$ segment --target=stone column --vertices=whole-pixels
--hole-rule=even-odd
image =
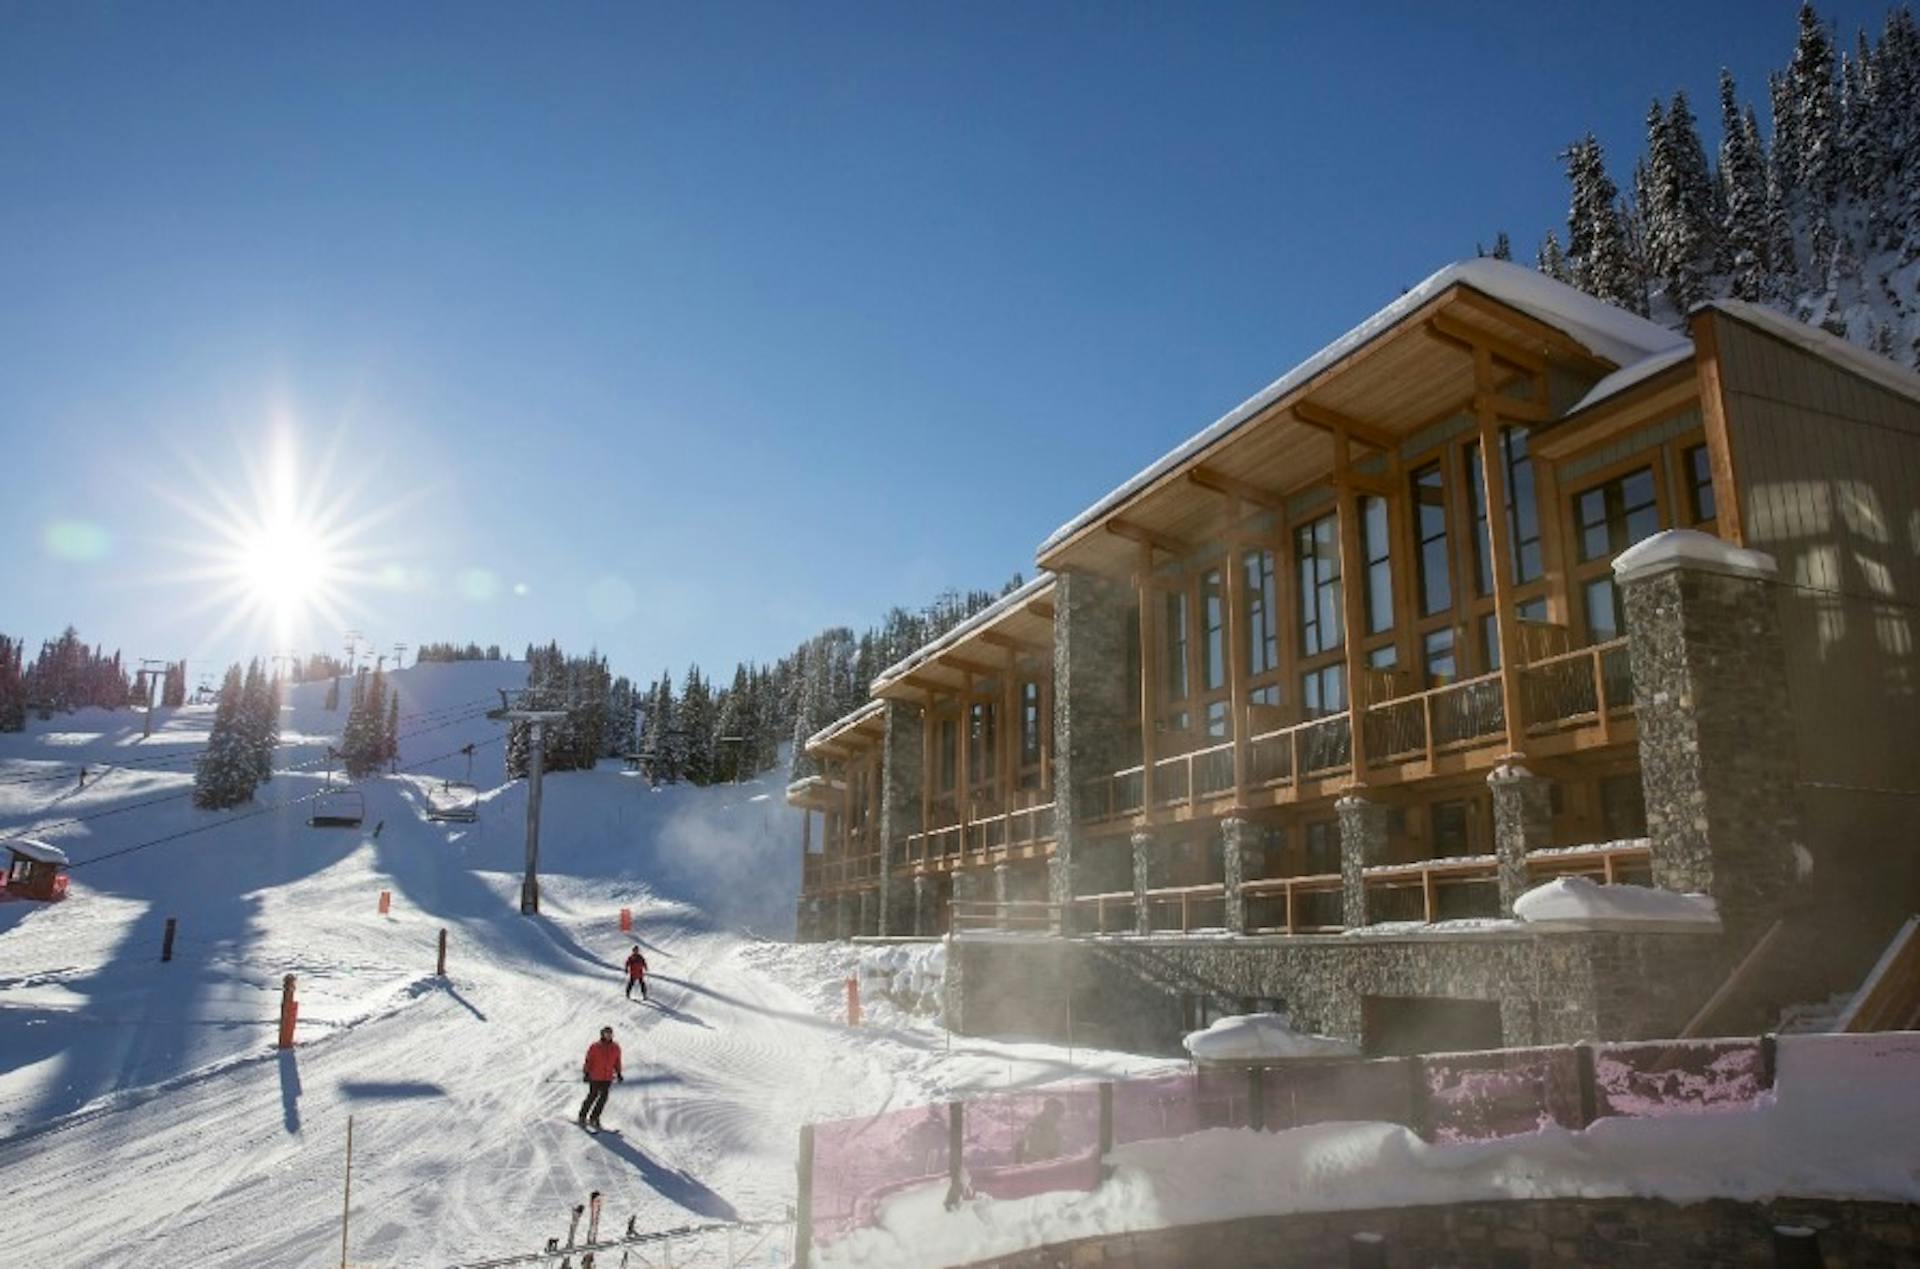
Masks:
[[[1085,792],[1089,781],[1126,767],[1139,756],[1125,752],[1123,741],[1138,710],[1139,684],[1127,681],[1128,617],[1135,601],[1130,589],[1095,575],[1069,571],[1058,576],[1053,594],[1054,616],[1053,755],[1056,849],[1049,879],[1051,902],[1064,903],[1077,891],[1075,856],[1087,838],[1085,824],[1093,809]]]
[[[895,936],[912,931],[914,894],[906,876],[895,873],[903,865],[905,840],[908,833],[919,831],[923,769],[923,726],[920,707],[889,699],[883,705],[885,726],[882,745],[880,819],[879,826],[883,851],[878,902],[878,933]]]
[[[853,926],[854,915],[852,909],[853,903],[851,894],[843,891],[834,900],[834,928],[833,939],[844,940],[850,937]]]
[[[1551,782],[1535,775],[1515,761],[1498,765],[1488,776],[1493,812],[1493,840],[1497,859],[1500,915],[1512,917],[1514,901],[1529,888],[1526,853],[1552,846]]]
[[[1008,906],[1011,896],[1011,887],[1010,866],[1004,861],[995,864],[993,868],[993,894],[996,907],[996,925],[1003,930],[1011,928],[1009,921],[1010,911]]]
[[[1369,923],[1362,868],[1385,860],[1388,841],[1388,807],[1354,794],[1347,794],[1336,801],[1340,837],[1344,919],[1348,929],[1359,928]]]
[[[931,910],[931,897],[929,893],[932,883],[930,877],[919,875],[912,878],[912,929],[915,936],[926,937],[932,933],[933,914]]]
[[[1151,913],[1146,897],[1146,892],[1159,886],[1165,872],[1164,857],[1153,836],[1146,832],[1136,832],[1131,835],[1132,861],[1132,877],[1135,900],[1136,932],[1143,934],[1151,933]]]
[[[1243,819],[1229,817],[1221,821],[1223,874],[1225,897],[1225,925],[1230,933],[1247,934],[1251,926],[1247,901],[1242,891],[1243,883],[1251,879],[1255,869],[1252,856],[1257,847],[1257,828]]]
[[[951,902],[954,914],[950,926],[956,931],[960,929],[958,909],[960,905],[973,905],[981,900],[984,880],[978,868],[956,870],[951,875]],[[968,918],[971,928],[978,928],[978,911],[969,911]]]
[[[1658,534],[1621,554],[1613,566],[1624,596],[1643,785],[1655,883],[1666,889],[1712,893],[1725,924],[1740,942],[1772,917],[1792,880],[1794,851],[1803,845],[1790,707],[1772,558],[1694,531],[1676,530]]]

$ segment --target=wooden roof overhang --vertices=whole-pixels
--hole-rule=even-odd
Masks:
[[[786,790],[786,801],[791,806],[808,810],[835,812],[843,808],[842,795],[845,787],[844,782],[832,780],[815,774],[789,783]]]
[[[971,680],[1004,675],[1011,666],[1038,660],[1050,668],[1053,645],[1053,578],[1047,575],[980,613],[919,652],[884,672],[871,686],[876,697],[924,705],[936,697],[965,695]]]
[[[1555,327],[1464,283],[1455,283],[1256,410],[1243,421],[1191,451],[1039,556],[1041,566],[1055,571],[1076,568],[1121,578],[1134,574],[1143,547],[1179,558],[1218,536],[1240,511],[1283,511],[1290,496],[1335,478],[1343,436],[1350,462],[1395,449],[1426,426],[1476,405],[1476,346],[1491,350],[1496,412],[1509,419],[1533,423],[1549,419],[1545,373],[1556,366],[1596,379],[1616,366]],[[1350,471],[1345,478],[1362,488],[1381,482]],[[1512,395],[1515,381],[1525,385],[1525,395]]]
[[[805,747],[806,754],[817,761],[846,761],[858,758],[878,748],[884,740],[885,725],[884,704],[879,701],[871,701],[858,709],[836,721],[809,738]]]

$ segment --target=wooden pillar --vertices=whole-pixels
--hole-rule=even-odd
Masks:
[[[936,762],[935,747],[937,736],[937,727],[934,716],[937,696],[929,690],[922,709],[922,724],[923,732],[922,747],[921,816],[920,821],[922,835],[930,834],[932,830],[931,808],[935,782]],[[923,855],[931,844],[923,835]]]
[[[1417,509],[1403,460],[1397,447],[1388,454],[1388,511],[1396,657],[1396,669],[1414,675],[1405,681],[1423,689],[1422,658],[1416,629],[1419,619],[1419,600],[1416,593],[1419,550],[1417,539]]]
[[[1474,349],[1476,391],[1475,411],[1478,422],[1481,476],[1489,529],[1489,545],[1494,584],[1496,623],[1501,663],[1501,686],[1510,756],[1522,754],[1525,730],[1520,689],[1519,635],[1512,593],[1512,554],[1505,494],[1505,476],[1499,424],[1493,401],[1494,384],[1491,353],[1483,346]]]
[[[1019,734],[1023,726],[1020,716],[1018,658],[1017,650],[1009,647],[1006,651],[1006,669],[995,728],[999,791],[999,809],[1002,814],[1010,813],[1015,806],[1019,769]],[[1011,825],[1009,820],[1006,831],[1011,834]]]
[[[1363,648],[1365,620],[1363,607],[1364,559],[1360,547],[1359,510],[1355,490],[1349,478],[1349,440],[1343,429],[1334,435],[1338,544],[1342,582],[1343,640],[1352,762],[1352,784],[1366,783],[1366,757],[1364,745]]]
[[[1053,680],[1051,654],[1049,654],[1038,680],[1038,707],[1041,739],[1040,754],[1040,778],[1042,801],[1055,800],[1053,785]]]
[[[1249,744],[1247,671],[1249,633],[1245,616],[1244,543],[1236,536],[1229,539],[1223,577],[1222,600],[1225,610],[1225,651],[1228,663],[1229,711],[1232,743],[1233,779],[1236,807],[1244,805],[1249,775]],[[1235,502],[1235,521],[1239,521],[1242,508]]]
[[[970,837],[971,805],[971,733],[974,696],[974,674],[965,671],[962,690],[960,694],[956,741],[956,817],[960,827],[960,853],[964,862]]]
[[[1159,658],[1163,650],[1160,645],[1156,592],[1152,585],[1152,548],[1142,546],[1135,581],[1139,617],[1141,664],[1140,705],[1142,772],[1142,813],[1150,813],[1155,804],[1154,767],[1157,746],[1155,726],[1159,689]]]

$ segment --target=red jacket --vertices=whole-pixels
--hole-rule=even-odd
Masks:
[[[638,951],[634,951],[627,959],[626,966],[628,977],[634,979],[639,977],[646,972],[648,968],[646,960]]]
[[[621,1077],[621,1050],[617,1043],[609,1040],[601,1040],[593,1043],[587,1051],[583,1067],[586,1078],[590,1081],[610,1081]]]

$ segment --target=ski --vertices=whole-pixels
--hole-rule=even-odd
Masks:
[[[598,1228],[602,1206],[602,1195],[599,1190],[590,1192],[587,1243],[590,1247],[598,1242]],[[595,1261],[594,1253],[588,1252],[582,1259],[581,1269],[592,1269]]]

